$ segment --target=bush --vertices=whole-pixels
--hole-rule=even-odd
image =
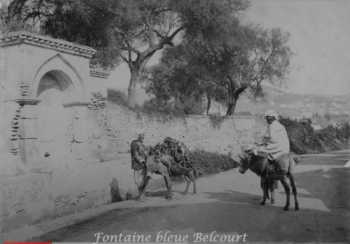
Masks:
[[[197,171],[198,176],[205,175],[207,175],[217,173],[231,169],[232,169],[238,166],[238,163],[228,156],[216,153],[209,152],[200,150],[195,150],[197,151],[191,151],[189,157],[191,161],[193,166]]]
[[[127,95],[120,91],[111,89],[108,89],[107,92],[107,100],[113,103],[123,106],[128,107],[127,99]]]
[[[295,120],[287,118],[281,118],[280,122],[286,127],[290,140],[291,146],[291,150],[296,153],[319,153],[328,151],[344,149],[349,147],[350,129],[349,123],[345,123],[341,125],[337,126],[329,126],[323,129],[315,131],[311,125],[311,120]]]

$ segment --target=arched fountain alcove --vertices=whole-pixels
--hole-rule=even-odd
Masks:
[[[72,98],[74,92],[74,88],[71,80],[68,75],[62,71],[56,70],[52,70],[43,75],[39,83],[37,93],[37,98],[41,101],[37,108],[38,112],[37,121],[37,131],[40,155],[42,157],[49,157],[55,159],[60,159],[69,152],[69,127],[72,122],[72,117],[73,115],[70,110],[64,107],[64,103]]]

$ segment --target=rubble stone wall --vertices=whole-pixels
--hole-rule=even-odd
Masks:
[[[105,105],[99,96],[95,96],[88,107],[87,115],[83,119],[88,125],[84,142],[73,144],[71,154],[64,157],[65,161],[52,163],[50,158],[35,167],[23,167],[23,171],[17,171],[17,175],[9,175],[1,177],[0,182],[1,189],[0,194],[1,201],[0,216],[0,222],[3,227],[2,231],[7,232],[25,225],[85,210],[111,201],[110,190],[111,183],[115,177],[119,185],[121,196],[125,199],[128,193],[135,194],[136,190],[131,167],[129,149],[130,141],[136,137],[137,131],[143,130],[146,136],[145,143],[151,146],[169,136],[181,140],[192,150],[196,149],[234,155],[240,150],[240,145],[252,142],[262,130],[263,123],[258,119],[251,117],[237,117],[215,120],[206,116],[192,116],[181,118],[171,118],[151,116],[144,114],[138,114],[123,107],[115,105]]]

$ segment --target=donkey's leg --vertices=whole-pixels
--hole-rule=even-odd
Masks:
[[[266,200],[269,198],[268,187],[267,183],[265,186],[264,184],[263,191],[263,198],[261,202],[260,203],[261,205],[265,205]]]
[[[295,184],[294,177],[290,172],[288,175],[288,177],[290,181],[294,197],[295,205],[295,210],[299,210],[299,205],[297,197],[297,189]]]
[[[284,188],[286,195],[286,203],[284,209],[285,211],[289,210],[290,200],[290,189],[289,184],[288,184],[285,176],[282,176],[280,180]]]
[[[261,205],[265,205],[265,203],[268,197],[267,198],[268,194],[268,191],[267,193],[268,189],[267,178],[263,177],[261,177],[261,185],[263,196],[263,197],[260,203]]]
[[[172,186],[171,182],[170,177],[169,175],[164,175],[164,177],[163,175],[164,179],[167,189],[167,194],[166,198],[168,199],[171,199],[172,197]]]
[[[270,203],[273,204],[275,203],[275,189],[277,189],[278,184],[278,180],[274,179],[275,178],[271,178],[269,185],[270,197],[271,195],[270,199]]]
[[[275,203],[275,194],[274,187],[273,185],[270,189],[270,195],[271,195],[270,199],[270,203],[273,204]]]

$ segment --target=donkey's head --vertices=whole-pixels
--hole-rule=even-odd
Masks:
[[[243,152],[239,157],[239,172],[243,174],[249,169],[251,165],[253,160],[252,161],[253,153],[249,150],[242,150]]]

